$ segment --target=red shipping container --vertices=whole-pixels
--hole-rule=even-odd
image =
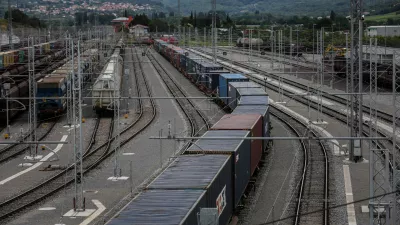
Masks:
[[[263,131],[262,133],[263,128],[262,117],[257,114],[238,114],[234,115],[230,114],[227,114],[220,119],[210,130],[246,130],[251,131],[251,137],[263,137]],[[251,140],[251,174],[252,176],[257,166],[261,159],[262,155],[262,146],[263,140]]]

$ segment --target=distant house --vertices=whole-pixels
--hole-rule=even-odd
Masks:
[[[113,25],[115,32],[117,32],[123,25],[126,28],[128,28],[128,26],[133,19],[132,15],[131,17],[130,15],[129,18],[125,17],[121,17],[113,19],[111,22]]]
[[[149,27],[144,25],[136,24],[138,25],[135,25],[129,28],[129,33],[133,34],[135,36],[144,36],[148,35],[148,31]]]

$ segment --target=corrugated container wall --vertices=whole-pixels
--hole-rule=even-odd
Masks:
[[[228,99],[228,103],[229,107],[233,110],[236,108],[239,95],[237,94],[237,90],[240,88],[259,88],[261,87],[257,84],[251,81],[247,82],[231,82],[227,85],[229,85],[228,90],[228,97],[230,97],[230,99]]]
[[[218,93],[219,97],[228,97],[228,84],[231,82],[248,82],[249,80],[249,79],[241,74],[221,74],[219,77],[219,82]],[[228,104],[228,99],[221,99],[224,104]]]
[[[269,96],[242,96],[238,102],[238,105],[269,105]]]
[[[214,71],[207,73],[206,74],[204,82],[206,87],[208,91],[216,93],[218,88],[219,82],[219,77],[220,75],[225,73],[229,73],[229,71],[223,70],[218,70]]]
[[[235,108],[235,110],[230,114],[258,114],[262,116],[263,118],[263,136],[266,137],[270,137],[269,122],[270,121],[269,116],[269,106],[263,105],[240,105]],[[263,149],[265,150],[267,146],[269,141],[267,140],[263,140]]]
[[[217,208],[217,204],[219,207],[219,225],[225,225],[228,223],[233,212],[233,194],[232,165],[232,155],[181,155],[149,185],[146,189],[172,189],[176,190],[197,189],[206,190],[207,207],[212,208]]]
[[[224,140],[210,140],[202,139],[195,142],[189,149],[185,151],[185,154],[227,154],[232,156],[232,163],[233,167],[231,179],[234,181],[234,186],[233,190],[234,194],[234,198],[233,202],[235,207],[237,206],[242,196],[249,181],[250,177],[251,168],[250,164],[251,158],[251,145],[249,140],[232,140],[228,141]],[[250,137],[250,131],[236,130],[238,131],[230,130],[213,130],[205,133],[202,137],[220,137],[224,136],[235,137]]]
[[[114,218],[106,225],[177,225],[197,225],[197,213],[199,213],[201,208],[207,207],[206,196],[206,191],[202,190],[148,190],[143,192],[139,195],[131,202]]]
[[[246,115],[241,114],[239,115],[227,114],[222,117],[210,130],[247,130],[251,132],[251,137],[263,137],[263,126],[262,119],[261,115],[256,114]],[[263,140],[251,140],[251,176],[254,173],[262,156]]]

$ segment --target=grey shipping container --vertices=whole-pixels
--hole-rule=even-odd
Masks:
[[[269,112],[269,106],[265,105],[240,105],[235,108],[235,110],[230,114],[260,114],[263,118],[263,136],[266,137],[270,137],[269,123],[270,119]],[[267,146],[269,141],[264,139],[263,144],[263,150],[265,150]]]
[[[269,105],[269,96],[258,96],[252,95],[254,96],[241,96],[240,100],[238,101],[238,105]]]
[[[230,97],[228,100],[228,104],[231,109],[233,110],[235,109],[237,105],[237,101],[240,96],[238,94],[238,89],[243,88],[261,88],[260,85],[257,84],[251,81],[247,82],[230,82],[228,88],[228,97]]]
[[[219,216],[219,225],[225,225],[228,223],[233,212],[233,192],[232,169],[232,155],[181,155],[148,186],[147,189],[172,189],[176,190],[193,189],[199,189],[206,190],[207,207],[212,208],[218,208]]]
[[[234,186],[233,190],[234,196],[234,206],[237,206],[242,196],[249,181],[251,174],[251,144],[250,140],[209,140],[203,139],[195,142],[189,149],[185,151],[185,154],[228,154],[232,156],[232,178],[234,181]],[[205,133],[202,137],[219,137],[223,136],[236,137],[250,137],[250,132],[242,130],[213,130]]]
[[[197,189],[199,190],[150,190],[144,191],[140,194],[131,202],[114,218],[107,225],[161,225],[159,224],[168,225],[197,225],[197,213],[200,212],[200,208],[207,207],[206,198],[206,191]]]

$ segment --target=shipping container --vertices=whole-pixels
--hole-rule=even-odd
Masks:
[[[232,157],[229,155],[181,155],[146,188],[148,189],[171,189],[176,190],[195,189],[206,190],[207,207],[212,208],[219,208],[219,224],[224,225],[228,223],[233,212],[233,196],[232,163]]]
[[[201,208],[207,207],[206,196],[206,191],[202,190],[192,190],[189,189],[185,190],[146,190],[141,193],[131,202],[116,216],[107,225],[189,225],[197,225],[197,213],[199,213]]]
[[[244,114],[240,114],[236,115],[232,114],[227,114],[222,117],[210,130],[245,130],[251,132],[251,137],[263,137],[263,126],[262,119],[261,115],[255,114],[248,115]],[[257,167],[259,162],[261,160],[263,149],[262,151],[263,144],[263,140],[251,140],[251,175],[253,175]]]
[[[234,182],[233,189],[234,197],[233,199],[234,207],[237,207],[249,181],[250,177],[251,169],[250,163],[251,159],[251,145],[250,140],[211,140],[201,139],[196,142],[183,153],[186,154],[200,154],[225,155],[223,154],[231,155],[232,159],[232,179]],[[243,130],[210,130],[205,133],[202,137],[249,137],[251,132]]]
[[[0,53],[0,69],[4,69],[5,68],[4,63],[4,54]]]
[[[221,74],[219,77],[219,82],[218,93],[219,97],[228,97],[228,86],[229,82],[248,82],[249,80],[248,78],[241,74]],[[228,99],[221,99],[221,100],[224,104],[228,104]]]
[[[238,105],[269,105],[269,96],[242,96],[238,102]]]
[[[217,93],[217,91],[219,83],[219,76],[222,74],[226,73],[230,73],[229,71],[225,70],[215,70],[217,71],[212,71],[205,74],[205,78],[204,83],[208,92],[213,93]]]
[[[228,105],[233,111],[236,107],[237,105],[237,101],[241,98],[240,97],[238,94],[238,89],[241,88],[260,88],[260,85],[257,84],[251,81],[247,82],[230,82],[228,88],[228,97],[230,97],[230,99],[228,99]]]
[[[267,105],[240,105],[235,108],[235,110],[230,114],[258,114],[262,116],[263,124],[263,136],[266,137],[270,137],[270,133],[269,124],[270,120],[269,111],[269,106]],[[263,150],[265,150],[268,145],[269,140],[263,140]]]
[[[17,62],[22,63],[25,61],[25,51],[23,50],[21,50],[18,52],[19,56],[19,61]]]
[[[189,72],[190,73],[195,73],[196,71],[195,65],[194,64],[194,60],[201,60],[201,57],[192,53],[191,53],[187,56],[181,57],[181,66],[182,70],[187,76]],[[189,74],[190,75],[192,74]]]

